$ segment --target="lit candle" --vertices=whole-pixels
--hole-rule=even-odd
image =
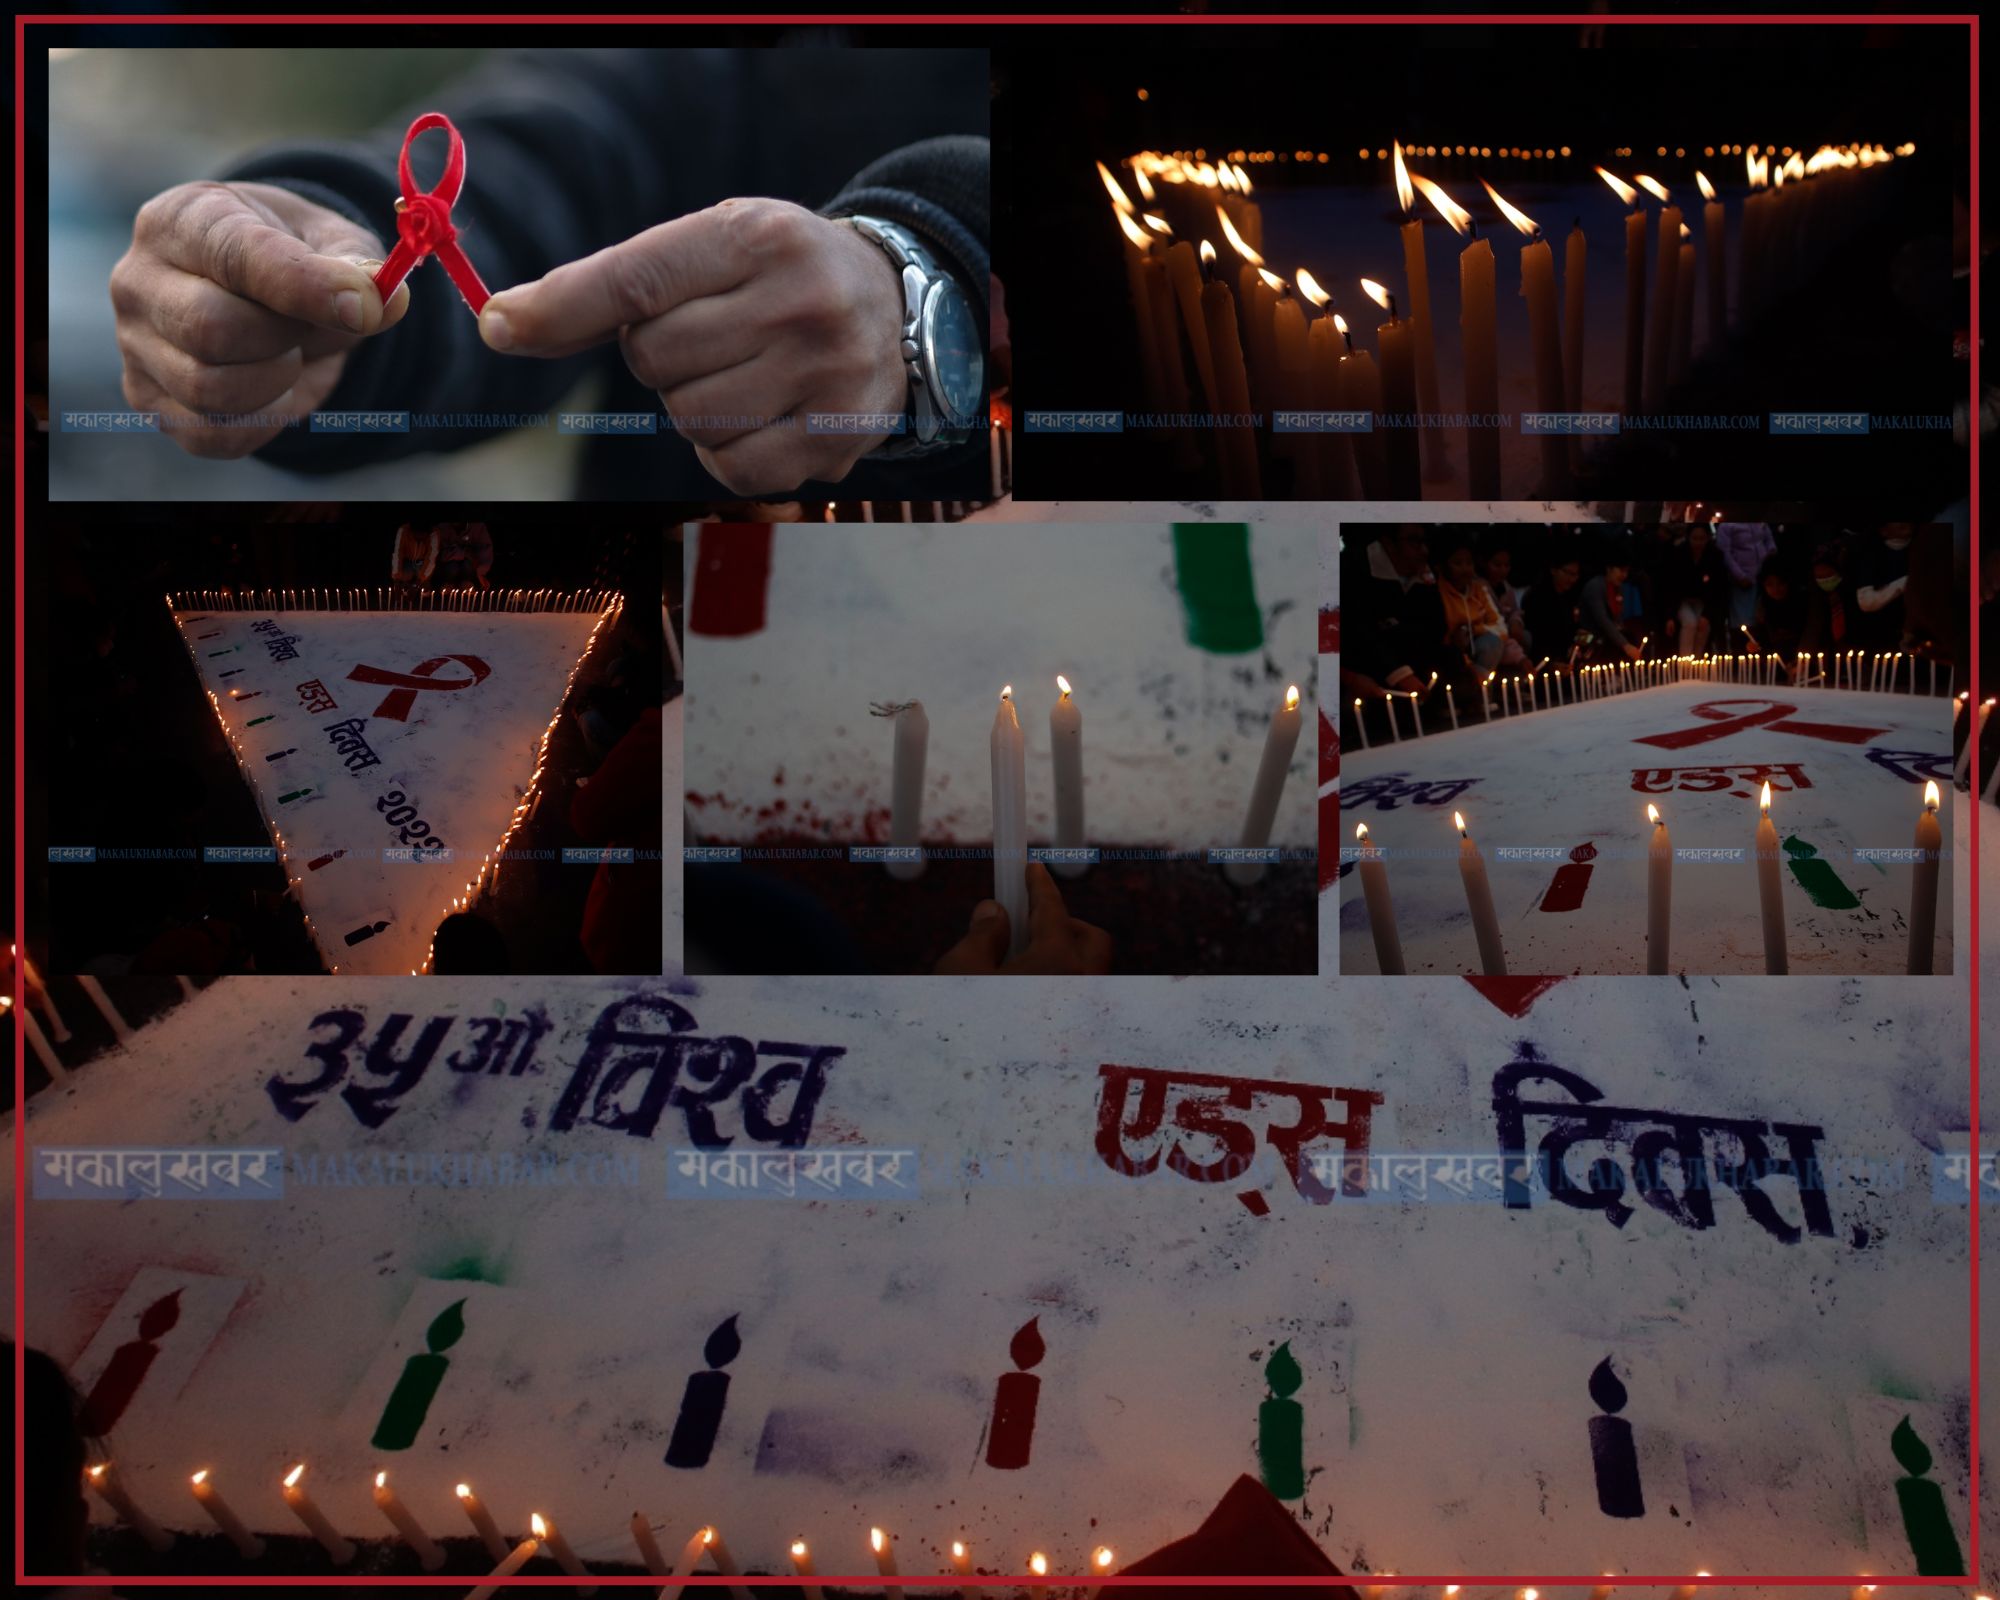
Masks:
[[[420,1566],[427,1571],[435,1570],[443,1564],[444,1553],[437,1543],[430,1538],[387,1481],[386,1471],[377,1472],[372,1495],[377,1506],[419,1558]]]
[[[870,1531],[870,1542],[878,1571],[885,1579],[894,1579],[898,1574],[892,1538],[880,1527],[872,1527]],[[903,1591],[900,1585],[889,1581],[884,1587],[886,1600],[903,1600]]]
[[[1353,702],[1356,725],[1358,729],[1363,750],[1369,750],[1371,746],[1366,729],[1363,711],[1363,702],[1360,697],[1356,697]]]
[[[1696,171],[1695,178],[1704,199],[1704,244],[1707,260],[1707,301],[1708,335],[1711,344],[1719,346],[1727,333],[1726,216],[1725,206],[1713,186],[1703,173]]]
[[[1028,910],[1025,871],[1026,864],[1025,763],[1023,738],[1008,684],[1001,692],[990,737],[994,883],[994,898],[1007,912],[1010,928],[1010,955],[1018,955],[1027,945]]]
[[[1586,1600],[1608,1600],[1613,1592],[1614,1585],[1607,1583],[1603,1583],[1592,1588]],[[1609,1578],[1613,1575],[1606,1572],[1605,1577]]]
[[[1674,310],[1669,369],[1669,383],[1678,384],[1684,379],[1692,359],[1693,335],[1693,315],[1696,273],[1695,249],[1688,226],[1683,222],[1681,226],[1676,281],[1676,301]]]
[[[194,1496],[217,1526],[229,1539],[244,1559],[256,1559],[264,1555],[265,1545],[262,1539],[252,1534],[232,1510],[211,1481],[208,1469],[203,1469],[192,1476],[191,1483]]]
[[[1271,378],[1269,344],[1271,299],[1258,270],[1264,266],[1264,257],[1243,238],[1222,206],[1215,207],[1215,217],[1226,241],[1239,257],[1237,312],[1241,320],[1243,345],[1247,354],[1249,389],[1252,400],[1260,406],[1266,399]]]
[[[1965,739],[1960,748],[1954,767],[1954,783],[1966,779],[1975,750],[1978,731],[1982,726],[1993,703],[1990,699],[1981,703],[1977,715],[1968,725]],[[1958,699],[1969,702],[1969,692],[1965,692]],[[1954,729],[1956,722],[1956,710],[1954,716]]]
[[[1289,686],[1283,707],[1273,714],[1267,728],[1267,735],[1239,842],[1244,849],[1262,849],[1268,844],[1276,812],[1303,723],[1298,686]],[[1256,883],[1265,873],[1265,862],[1234,862],[1224,868],[1229,881],[1241,887]]]
[[[1460,724],[1455,702],[1455,686],[1447,683],[1447,702],[1451,725],[1453,731],[1458,731]]]
[[[969,1577],[974,1574],[969,1549],[962,1540],[954,1540],[950,1547],[950,1558],[954,1573],[961,1578]],[[962,1600],[968,1600],[971,1591],[961,1587],[959,1594]]]
[[[1913,866],[1907,971],[1911,974],[1931,974],[1933,970],[1933,953],[1941,844],[1938,784],[1933,780],[1926,783],[1923,808],[1916,828],[1915,847],[1920,854]]]
[[[654,1534],[649,1520],[644,1512],[634,1511],[629,1526],[647,1572],[657,1576],[665,1576],[672,1572]]]
[[[921,701],[912,700],[891,710],[894,726],[892,765],[891,845],[903,848],[916,848],[920,841],[928,736],[928,718]],[[907,882],[923,873],[925,864],[921,856],[911,861],[889,861],[885,868],[891,876]]]
[[[1146,394],[1152,403],[1158,404],[1161,388],[1157,345],[1152,332],[1149,289],[1145,279],[1145,257],[1149,244],[1144,234],[1131,220],[1132,202],[1101,161],[1096,163],[1098,172],[1113,202],[1115,215],[1125,239],[1123,257],[1128,284],[1128,299],[1133,312],[1135,339],[1140,357]]]
[[[1251,403],[1234,302],[1229,287],[1215,271],[1216,248],[1204,238],[1198,253],[1205,281],[1200,295],[1204,329],[1209,343],[1217,396],[1211,407],[1216,414],[1217,444],[1224,496],[1233,499],[1261,499],[1254,429],[1250,424]]]
[[[1301,295],[1322,313],[1311,321],[1307,335],[1307,404],[1316,411],[1342,410],[1340,369],[1345,356],[1342,320],[1327,311],[1331,297],[1303,267],[1295,274]],[[1319,461],[1318,477],[1323,493],[1334,500],[1359,498],[1352,441],[1348,433],[1329,430],[1317,436],[1312,445]]]
[[[468,1593],[464,1600],[490,1600],[499,1592],[499,1581],[515,1575],[540,1549],[538,1538],[531,1536],[520,1543],[488,1575],[488,1581]]]
[[[1416,737],[1425,736],[1421,724],[1419,696],[1418,691],[1409,691],[1409,697],[1411,705],[1413,730]]]
[[[1564,392],[1566,408],[1574,412],[1582,409],[1583,346],[1587,285],[1587,242],[1579,220],[1575,222],[1566,242],[1563,322]],[[1572,471],[1580,464],[1581,436],[1570,438]]]
[[[1055,819],[1055,845],[1069,850],[1083,847],[1085,831],[1084,781],[1081,762],[1081,716],[1067,679],[1058,673],[1059,699],[1050,710],[1051,765],[1053,774]],[[1085,868],[1079,864],[1054,864],[1050,870],[1067,877],[1079,876]]]
[[[715,1529],[705,1526],[696,1530],[685,1543],[669,1576],[676,1580],[665,1585],[659,1591],[656,1600],[677,1600],[687,1587],[684,1580],[696,1572],[704,1555],[713,1555],[719,1572],[734,1573],[733,1563],[729,1561]],[[741,1586],[731,1585],[732,1592],[739,1591]]]
[[[1676,1588],[1671,1592],[1670,1600],[1695,1600],[1698,1593],[1698,1585],[1690,1583]],[[1706,1571],[1701,1571],[1695,1575],[1703,1579],[1711,1575]]]
[[[1648,901],[1647,972],[1653,976],[1668,972],[1670,933],[1672,849],[1668,830],[1656,806],[1650,803],[1645,810],[1654,828],[1648,851]]]
[[[1453,820],[1461,835],[1459,866],[1484,974],[1490,976],[1506,976],[1506,965],[1483,857],[1469,835],[1462,815],[1455,811]]]
[[[1357,823],[1356,834],[1360,853],[1359,870],[1368,917],[1378,959],[1379,970],[1385,975],[1403,975],[1406,970],[1385,864],[1377,847],[1373,845],[1366,825]]]
[[[1770,786],[1768,780],[1763,785],[1760,804],[1760,818],[1755,837],[1757,874],[1767,974],[1788,973],[1788,958],[1781,892],[1781,859],[1778,835],[1770,813]]]
[[[91,1486],[117,1517],[133,1529],[152,1550],[162,1553],[174,1544],[174,1536],[165,1531],[138,1506],[123,1485],[112,1462],[95,1464],[86,1470],[86,1476]]]
[[[1374,500],[1390,497],[1381,418],[1383,403],[1380,374],[1367,350],[1354,350],[1345,318],[1336,312],[1332,318],[1347,351],[1339,366],[1337,376],[1339,411],[1368,413],[1369,427],[1348,437],[1364,498]]]
[[[1526,239],[1520,254],[1522,291],[1528,302],[1534,378],[1538,410],[1557,413],[1565,409],[1563,368],[1553,254],[1537,223],[1504,200],[1489,183],[1483,185],[1499,210]],[[1566,436],[1545,429],[1541,438],[1543,493],[1555,494],[1567,480],[1569,448]]]
[[[1643,174],[1635,174],[1635,181],[1663,203],[1659,214],[1655,280],[1647,324],[1644,389],[1644,409],[1650,413],[1659,411],[1667,384],[1673,318],[1677,301],[1681,214],[1678,208],[1667,204],[1668,192],[1664,186]]]
[[[1857,1585],[1850,1590],[1850,1600],[1866,1600],[1870,1596],[1876,1593],[1878,1586],[1871,1584]],[[1984,1596],[1979,1600],[1985,1600]]]
[[[1271,333],[1275,377],[1272,401],[1274,408],[1297,412],[1308,408],[1310,380],[1307,325],[1301,304],[1291,296],[1287,282],[1267,269],[1260,269],[1260,276],[1274,298],[1271,314]],[[1294,498],[1316,500],[1323,498],[1317,440],[1311,435],[1293,431],[1277,432],[1274,421],[1273,450],[1294,462]]]
[[[1413,336],[1409,322],[1399,317],[1394,297],[1383,285],[1365,278],[1361,280],[1363,291],[1388,313],[1388,321],[1377,326],[1378,354],[1381,368],[1382,414],[1399,420],[1387,429],[1382,444],[1386,466],[1388,498],[1413,501],[1422,499],[1421,468],[1416,417],[1418,411]]]
[[[1477,237],[1470,215],[1432,182],[1420,177],[1412,179],[1457,234],[1474,234],[1460,256],[1460,312],[1465,378],[1465,407],[1467,414],[1468,492],[1474,500],[1497,499],[1500,495],[1498,426],[1493,420],[1499,411],[1494,257],[1490,243]]]
[[[1636,203],[1638,191],[1601,167],[1593,168],[1630,209],[1625,219],[1626,245],[1625,269],[1624,408],[1627,414],[1639,414],[1643,408],[1643,373],[1645,357],[1645,271],[1647,216]]]
[[[1029,1571],[1038,1579],[1046,1576],[1048,1567],[1047,1559],[1043,1552],[1037,1550],[1031,1554],[1028,1563]],[[1047,1590],[1046,1585],[1039,1583],[1031,1585],[1029,1589],[1030,1600],[1046,1600]]]
[[[558,1527],[537,1513],[531,1515],[531,1529],[564,1571],[574,1578],[588,1578],[588,1570],[577,1557]],[[577,1585],[577,1594],[588,1595],[597,1592],[594,1584]]]
[[[1202,302],[1203,280],[1194,245],[1184,240],[1170,244],[1165,254],[1164,265],[1185,325],[1207,409],[1220,410],[1212,351],[1206,336]],[[996,429],[995,450],[996,485],[1000,480],[999,441]]]
[[[1413,215],[1414,194],[1399,141],[1393,149],[1394,180],[1404,220],[1399,228],[1406,275],[1406,286],[1415,355],[1416,394],[1422,413],[1435,415],[1439,408],[1439,389],[1432,314],[1422,220]]]
[[[806,1542],[803,1538],[797,1538],[789,1546],[789,1556],[796,1576],[809,1579],[815,1573]],[[817,1584],[808,1582],[801,1585],[802,1600],[824,1600],[823,1592]]]
[[[1093,1552],[1091,1565],[1094,1574],[1100,1577],[1109,1576],[1115,1567],[1115,1553],[1109,1546],[1099,1546]],[[1098,1600],[1105,1592],[1101,1585],[1088,1591],[1084,1600]]]

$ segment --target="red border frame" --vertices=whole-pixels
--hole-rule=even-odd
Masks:
[[[1963,26],[1969,30],[1972,145],[1970,228],[1975,257],[1980,236],[1980,19],[1956,14],[1654,14],[1582,16],[1561,11],[1510,17],[1467,12],[1294,16],[1123,16],[832,16],[817,13],[531,16],[460,14],[303,14],[299,16],[116,14],[14,15],[14,388],[20,421],[14,437],[14,911],[16,939],[26,931],[26,623],[28,318],[26,314],[26,30],[32,26],[145,26],[149,24],[346,24],[371,27],[443,24],[801,24],[818,21],[903,26],[1073,26],[1077,24],[1257,26],[1261,24],[1384,26],[1462,22],[1481,26],[1687,24],[1811,26]],[[15,962],[14,981],[14,1581],[38,1584],[103,1584],[100,1576],[45,1578],[26,1575],[22,1411],[26,1394],[26,1249],[28,1238],[26,1075],[22,962]],[[1087,1574],[983,1578],[899,1576],[902,1589],[1099,1586],[1113,1592],[1126,1586],[1293,1588],[1301,1578],[1096,1578]],[[1968,1583],[1980,1583],[1980,1188],[1974,1179],[1968,1213],[1972,1363]],[[117,1576],[117,1588],[188,1588],[200,1584],[285,1586],[289,1588],[465,1588],[477,1578],[414,1575],[395,1578],[242,1576]],[[1970,957],[1966,962],[1970,1025],[1970,1147],[1976,1159],[1980,1145],[1980,909],[1978,759],[1974,753]],[[1846,1576],[1619,1576],[1618,1588],[1791,1584],[1832,1588],[1867,1578],[1879,1588],[1952,1584],[1951,1578],[1879,1578],[1860,1572]],[[1972,594],[1980,593],[1980,447],[1977,442],[1980,377],[1980,278],[1975,261],[1970,283]],[[1447,1583],[1596,1589],[1601,1574],[1536,1578],[1514,1574],[1395,1574],[1389,1588],[1422,1588]],[[1978,703],[1980,632],[1973,604],[1966,686]],[[505,1580],[507,1588],[572,1588],[577,1580],[564,1574]],[[879,1588],[882,1575],[817,1573],[812,1582]],[[593,1578],[603,1588],[659,1588],[660,1577],[607,1575]],[[738,1579],[703,1576],[683,1580],[689,1588],[719,1588]],[[759,1588],[793,1588],[809,1580],[777,1577],[754,1579]],[[1347,1574],[1353,1588],[1363,1588],[1371,1574]],[[1967,736],[1978,741],[1978,717]]]

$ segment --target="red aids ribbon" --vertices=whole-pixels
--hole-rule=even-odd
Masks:
[[[465,149],[459,132],[445,114],[433,112],[421,115],[411,124],[399,157],[399,176],[402,198],[396,206],[399,240],[374,280],[385,305],[409,273],[428,255],[435,255],[473,313],[478,314],[491,295],[457,243],[457,233],[449,215],[460,194],[465,176]],[[438,127],[446,131],[450,142],[445,170],[435,191],[419,193],[410,166],[410,148],[421,133]]]
[[[476,686],[490,674],[490,666],[478,658],[459,655],[446,655],[424,661],[407,674],[365,665],[357,666],[347,676],[350,681],[386,686],[393,690],[370,715],[387,719],[407,720],[418,691],[453,691]],[[437,681],[432,675],[451,662],[458,662],[468,669],[473,676],[457,681]]]
[[[1795,734],[1831,742],[1860,744],[1889,730],[1794,719],[1799,707],[1767,700],[1731,699],[1699,703],[1691,708],[1692,715],[1709,720],[1714,726],[1690,728],[1637,738],[1632,742],[1641,742],[1667,749],[1680,749],[1722,738],[1751,727],[1764,726],[1772,731]],[[1731,706],[1762,706],[1764,710],[1732,715]]]

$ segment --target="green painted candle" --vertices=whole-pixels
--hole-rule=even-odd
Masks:
[[[1176,581],[1183,608],[1188,643],[1217,654],[1241,654],[1259,649],[1264,641],[1261,609],[1257,600],[1249,549],[1250,531],[1246,524],[1174,524],[1172,536]]]
[[[1301,1404],[1291,1398],[1303,1381],[1302,1371],[1286,1343],[1280,1345],[1266,1364],[1265,1378],[1271,1394],[1260,1404],[1258,1446],[1260,1469],[1265,1486],[1277,1498],[1287,1500],[1303,1498],[1306,1486],[1303,1464],[1303,1416]]]
[[[371,1442],[374,1448],[386,1450],[405,1450],[413,1445],[450,1362],[443,1352],[455,1345],[465,1332],[462,1299],[451,1304],[433,1320],[426,1331],[427,1352],[410,1356],[379,1420]]]
[[[245,724],[246,727],[254,727],[275,719],[275,714],[268,714],[251,720]]]
[[[1940,1487],[1924,1476],[1932,1464],[1932,1454],[1914,1431],[1907,1415],[1892,1432],[1891,1449],[1908,1475],[1895,1482],[1906,1535],[1916,1559],[1918,1574],[1964,1578],[1968,1571],[1953,1529]]]
[[[1859,899],[1839,877],[1831,865],[1819,857],[1816,847],[1794,836],[1787,836],[1783,845],[1793,875],[1815,905],[1823,909],[1853,909],[1861,905]]]
[[[278,800],[281,804],[310,795],[313,791],[308,787],[281,795]]]

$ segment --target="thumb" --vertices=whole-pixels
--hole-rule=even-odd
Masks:
[[[940,959],[934,970],[941,975],[996,972],[1008,952],[1010,924],[1007,912],[999,902],[988,899],[975,906],[966,935]]]

